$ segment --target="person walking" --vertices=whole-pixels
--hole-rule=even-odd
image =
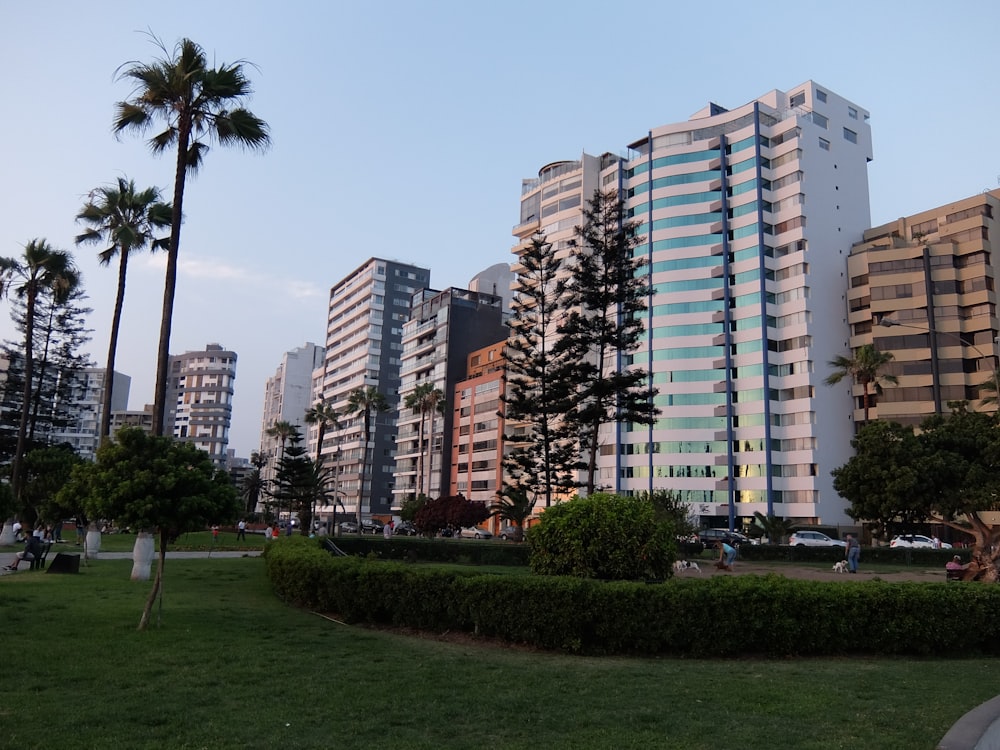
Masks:
[[[245,536],[246,528],[246,523],[244,519],[242,519],[238,522],[237,527],[238,531],[237,536],[237,541],[241,540],[246,541],[246,534]]]
[[[849,573],[853,574],[857,573],[858,565],[860,554],[860,544],[857,538],[848,533],[845,537],[846,548],[845,549]]]

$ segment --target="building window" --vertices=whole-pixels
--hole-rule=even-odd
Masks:
[[[849,118],[857,120],[858,118],[858,110],[853,107],[848,107],[848,112]]]
[[[827,100],[827,95],[824,91],[817,89],[816,92],[816,97],[819,102],[825,103]]]
[[[857,143],[857,133],[845,127],[843,131],[844,138],[848,141],[852,143]]]
[[[797,107],[803,105],[805,101],[805,96],[804,92],[799,92],[791,95],[789,102],[791,107]]]
[[[827,129],[828,123],[828,118],[816,112],[812,112],[812,120],[819,126],[824,129]]]
[[[821,137],[819,139],[819,145],[822,150],[829,151],[830,149],[830,141]]]

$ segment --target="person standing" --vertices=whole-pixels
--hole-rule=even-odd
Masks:
[[[246,541],[245,530],[246,532],[246,523],[244,519],[240,519],[237,525],[238,532],[237,535],[237,541],[241,540]]]
[[[848,533],[845,537],[846,548],[845,549],[848,566],[848,571],[853,574],[857,572],[860,555],[860,542],[852,535]]]

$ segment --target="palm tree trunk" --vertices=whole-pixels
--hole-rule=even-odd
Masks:
[[[178,124],[178,139],[170,239],[167,257],[160,333],[158,345],[156,380],[154,384],[153,436],[162,436],[164,432],[164,422],[166,414],[166,393],[169,374],[169,355],[172,315],[176,286],[177,267],[182,216],[182,208],[191,130],[191,117],[189,112],[182,112]]]
[[[364,436],[363,443],[363,451],[361,459],[360,480],[360,484],[358,494],[358,502],[356,510],[356,520],[359,536],[361,533],[362,509],[362,503],[364,492],[368,451],[369,446],[370,424],[370,408],[365,410],[363,421]]]
[[[425,485],[425,462],[424,458],[425,454],[425,414],[422,410],[420,417],[418,432],[418,468],[417,495],[429,496],[429,487],[425,495],[424,483]]]
[[[128,254],[125,250],[120,248],[120,260],[117,291],[110,336],[110,340],[107,359],[98,445],[104,444],[110,434],[111,404],[113,393],[113,382],[116,352],[125,292]]]
[[[13,495],[16,501],[20,504],[23,480],[23,460],[26,446],[27,428],[31,399],[31,382],[33,374],[33,345],[35,301],[37,293],[32,287],[28,289],[26,303],[25,337],[24,364],[24,382],[22,394],[22,407],[15,451],[12,462],[11,478]]]

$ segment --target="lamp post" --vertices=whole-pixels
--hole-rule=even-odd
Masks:
[[[930,334],[930,350],[932,382],[932,391],[934,403],[935,413],[942,414],[940,387],[939,359],[937,351],[937,336],[941,335],[956,340],[961,346],[971,348],[979,357],[981,361],[988,362],[993,355],[987,355],[976,345],[966,341],[957,334],[952,332],[939,330],[931,326],[919,326],[900,322],[883,315],[878,320],[878,325],[885,327],[903,327]],[[995,344],[998,338],[993,338]]]

